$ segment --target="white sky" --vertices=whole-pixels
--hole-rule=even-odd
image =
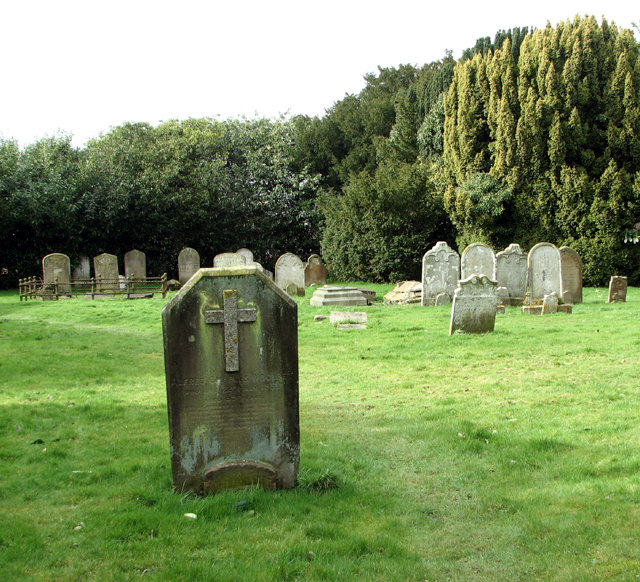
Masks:
[[[456,59],[481,36],[494,36],[496,30],[528,26],[542,27],[578,15],[590,14],[626,28],[640,20],[640,6],[631,1],[562,0],[445,2],[394,0],[223,0],[0,0],[0,72],[3,82],[0,91],[0,136],[17,139],[22,146],[60,130],[73,134],[75,146],[126,121],[144,121],[155,124],[163,120],[195,117],[276,116],[285,112],[320,116],[346,93],[357,93],[364,87],[363,75],[377,70],[377,66],[421,65],[441,58],[449,48]]]

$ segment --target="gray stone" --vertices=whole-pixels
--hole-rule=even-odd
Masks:
[[[120,277],[118,267],[117,256],[106,253],[93,258],[94,266],[94,271],[96,282],[96,287],[97,291],[110,291],[108,290],[118,291],[120,287]]]
[[[444,293],[439,293],[436,297],[434,303],[435,306],[443,306],[451,304],[452,300],[451,296],[447,293],[442,292]]]
[[[583,267],[581,258],[575,250],[567,246],[564,246],[559,249],[561,255],[562,267],[562,298],[565,303],[582,303],[582,275]]]
[[[461,258],[461,279],[466,279],[472,275],[484,275],[491,280],[496,280],[496,259],[494,251],[490,247],[483,243],[471,243],[463,252]]]
[[[181,250],[178,259],[179,282],[183,285],[200,269],[200,257],[197,251],[188,247],[186,247]]]
[[[87,280],[91,278],[90,263],[89,257],[85,256],[81,256],[79,260],[79,264],[73,269],[72,275],[74,280]]]
[[[332,312],[330,315],[330,323],[335,325],[336,324],[348,323],[361,324],[365,324],[368,322],[368,318],[367,313],[363,312]]]
[[[499,285],[508,289],[508,297],[505,301],[504,305],[521,305],[524,300],[527,282],[527,256],[522,250],[518,244],[510,244],[508,248],[496,254],[496,279]]]
[[[296,285],[296,287],[304,292],[305,284],[305,266],[301,259],[296,255],[292,253],[285,253],[277,260],[275,268],[275,282],[281,289],[286,290],[288,285],[292,283]]]
[[[176,291],[180,289],[181,285],[179,281],[175,279],[172,279],[167,281],[167,289],[170,291]]]
[[[469,333],[485,333],[494,330],[497,307],[497,282],[490,279],[484,275],[473,275],[465,279],[459,281],[459,285],[455,292],[452,309],[450,328],[450,335],[458,331]]]
[[[315,306],[366,306],[368,302],[364,295],[358,288],[341,286],[325,286],[315,290],[310,300],[310,305]]]
[[[376,295],[375,291],[370,289],[360,287],[356,288],[361,292],[366,299],[368,304],[372,304],[374,303],[376,299]]]
[[[314,317],[314,321],[323,321],[331,318],[329,317],[331,316],[323,315],[315,315]]]
[[[316,254],[312,254],[309,258],[305,266],[305,286],[320,285],[326,285],[327,279],[327,272],[326,268],[323,264],[320,256]]]
[[[254,263],[254,259],[252,251],[246,248],[242,248],[238,250],[235,252],[245,258],[245,264],[248,266],[255,266]]]
[[[509,305],[510,298],[509,295],[509,290],[505,287],[499,285],[497,289],[498,305],[503,305],[501,306]]]
[[[367,328],[368,327],[364,324],[339,324],[335,327],[340,330],[349,330],[353,329],[358,330],[363,330]]]
[[[556,293],[551,293],[544,296],[542,307],[542,314],[553,314],[557,313],[558,309],[558,298]]]
[[[137,250],[132,250],[124,255],[125,275],[126,279],[136,281],[145,281],[147,276],[146,271],[146,256],[144,252]]]
[[[213,268],[225,268],[230,267],[245,266],[247,265],[245,256],[241,254],[235,253],[222,253],[215,256],[213,262]]]
[[[53,286],[58,283],[57,292],[66,294],[71,293],[70,261],[68,256],[60,253],[53,253],[46,256],[42,259],[43,273],[43,282],[46,288],[50,286],[53,292]]]
[[[560,252],[552,243],[539,243],[530,250],[528,257],[528,284],[527,284],[532,302],[538,302],[543,300],[545,295],[556,293],[557,297],[562,297],[562,264]]]
[[[200,269],[163,309],[163,326],[173,485],[177,491],[193,491],[200,494],[216,493],[222,490],[259,484],[267,489],[290,488],[295,485],[300,453],[298,395],[297,304],[256,267]]]
[[[384,295],[384,300],[386,304],[409,304],[421,302],[422,296],[422,284],[418,281],[405,281],[400,283],[391,291]]]
[[[439,241],[434,247],[425,253],[422,263],[422,288],[421,305],[426,306],[436,304],[436,298],[443,293],[449,297],[449,303],[455,291],[457,283],[460,278],[460,257],[457,252],[450,248],[447,243],[443,241]]]
[[[303,297],[305,296],[305,292],[304,288],[298,287],[294,282],[293,284],[292,282],[287,285],[285,289],[286,293],[292,297],[297,297],[295,296]]]
[[[627,286],[628,282],[626,276],[612,276],[610,281],[608,297],[607,303],[626,302]]]

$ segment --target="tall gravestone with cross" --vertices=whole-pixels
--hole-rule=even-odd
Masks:
[[[200,269],[163,309],[163,328],[173,484],[176,490],[207,494],[258,483],[267,489],[290,488],[296,484],[299,453],[297,303],[265,276],[257,266],[207,269]]]

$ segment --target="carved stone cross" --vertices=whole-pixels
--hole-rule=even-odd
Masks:
[[[217,310],[205,311],[205,323],[210,324],[224,324],[225,363],[227,372],[234,372],[239,371],[239,354],[238,323],[251,322],[256,322],[257,312],[256,308],[244,309],[238,309],[237,290],[223,290],[223,310]]]

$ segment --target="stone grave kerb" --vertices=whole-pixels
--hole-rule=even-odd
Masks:
[[[173,485],[177,491],[193,491],[200,494],[214,493],[224,489],[260,483],[267,489],[290,488],[295,486],[299,457],[297,303],[256,267],[201,268],[165,306],[162,313]]]

